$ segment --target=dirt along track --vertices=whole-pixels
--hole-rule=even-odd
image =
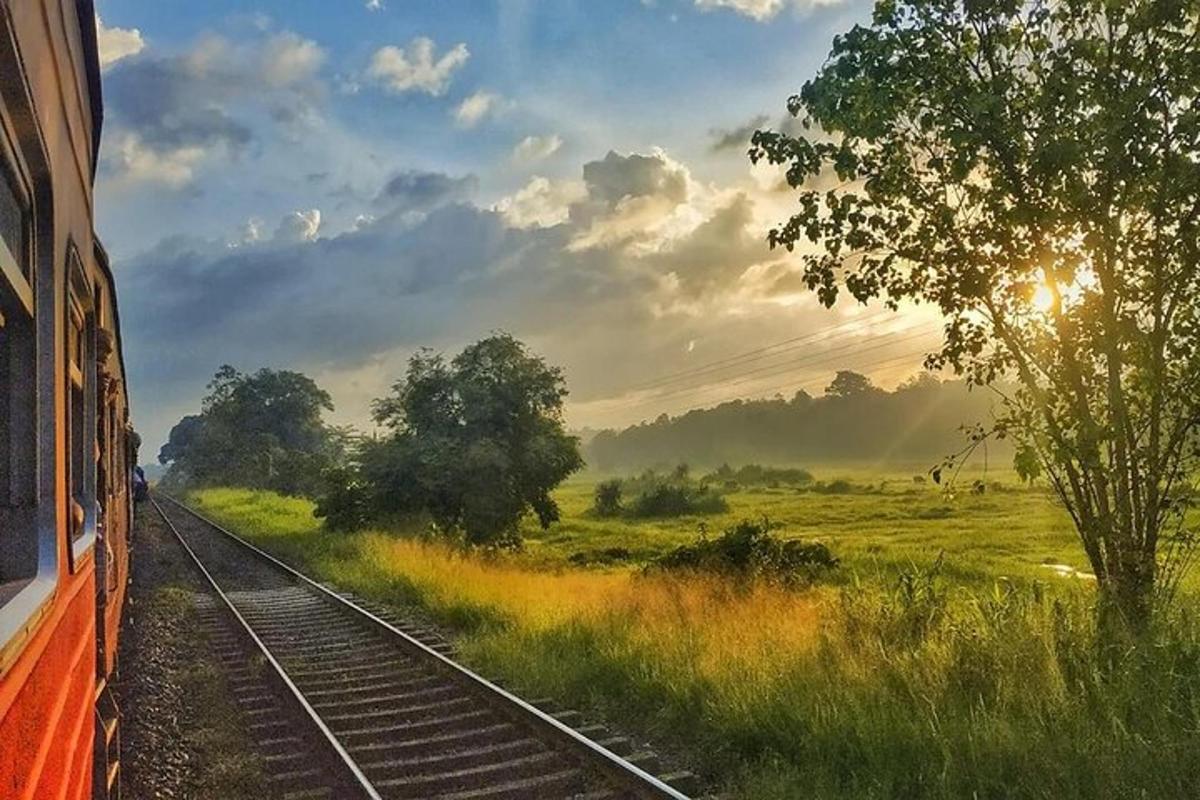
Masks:
[[[531,798],[597,800],[616,798],[687,798],[671,783],[686,787],[693,777],[686,773],[657,778],[649,773],[658,766],[652,754],[615,755],[629,743],[624,739],[603,740],[604,730],[575,732],[557,718],[519,700],[446,658],[449,647],[414,632],[412,636],[358,605],[309,580],[174,501],[160,496],[159,510],[215,584],[227,614],[238,620],[242,635],[224,640],[231,653],[260,646],[274,692],[258,687],[240,692],[261,731],[319,752],[285,774],[292,792],[307,782],[313,797],[428,798]],[[596,734],[603,744],[583,734]]]

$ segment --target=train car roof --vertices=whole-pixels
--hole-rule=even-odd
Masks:
[[[99,160],[99,151],[103,122],[103,100],[95,8],[93,0],[76,0],[77,15],[79,20],[92,122],[92,180],[94,181]],[[128,386],[121,332],[118,294],[108,255],[98,236],[93,232],[95,262],[106,279],[111,296],[114,330],[117,354],[123,380]],[[128,406],[128,393],[126,389],[126,401]]]
[[[101,132],[103,125],[103,102],[97,34],[96,17],[93,0],[76,0],[77,15],[80,23],[80,33],[83,50],[92,124],[92,179],[94,180],[98,163]]]

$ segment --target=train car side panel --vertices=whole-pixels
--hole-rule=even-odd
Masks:
[[[91,647],[91,633],[94,629],[94,618],[90,603],[91,581],[76,581],[74,596],[64,597],[54,605],[55,613],[44,621],[28,646],[4,677],[3,689],[7,697],[0,697],[7,710],[0,724],[0,773],[5,773],[0,785],[4,798],[55,798],[63,796],[63,776],[91,773],[91,726],[76,731],[80,707],[91,717],[94,674]],[[76,746],[85,738],[86,746]]]
[[[0,357],[0,443],[0,795],[6,799],[93,797],[93,771],[97,699],[115,665],[116,641],[127,575],[128,459],[111,451],[124,446],[128,417],[112,277],[93,235],[92,186],[100,121],[94,13],[90,0],[0,0],[0,177],[6,181],[0,201]]]

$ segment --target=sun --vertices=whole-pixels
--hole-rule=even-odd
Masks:
[[[1032,296],[1032,304],[1040,313],[1048,313],[1053,307],[1055,300],[1055,296],[1052,290],[1048,286],[1039,285]]]

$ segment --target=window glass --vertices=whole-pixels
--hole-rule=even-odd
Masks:
[[[18,270],[28,282],[31,275],[31,262],[28,256],[29,241],[28,226],[28,210],[16,183],[9,170],[0,165],[0,239],[9,251],[9,255],[17,264]]]
[[[0,148],[0,606],[37,574],[36,485],[36,394],[35,381],[36,345],[30,281],[31,267],[28,226],[29,215],[11,170],[4,163],[4,150]]]
[[[90,500],[89,468],[94,462],[94,437],[89,435],[88,410],[88,358],[87,337],[89,326],[88,317],[72,290],[68,305],[67,348],[68,380],[67,411],[68,429],[67,433],[68,475],[68,525],[72,541],[77,541],[84,535]]]

